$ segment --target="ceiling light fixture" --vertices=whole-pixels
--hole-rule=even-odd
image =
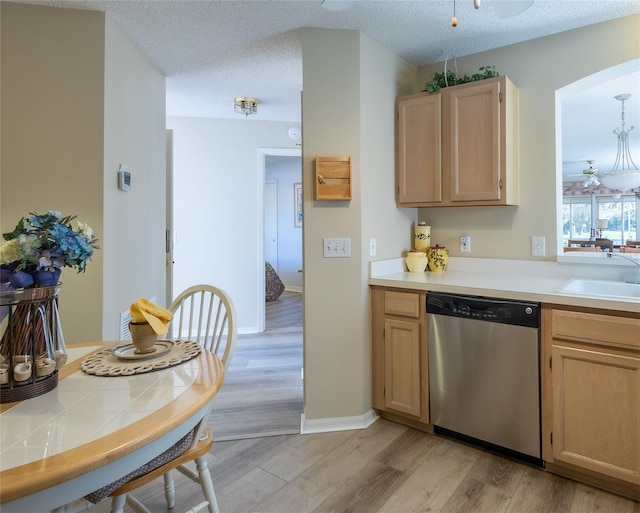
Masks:
[[[594,160],[586,160],[589,165],[589,169],[583,170],[583,174],[587,177],[582,184],[583,187],[594,187],[600,185],[600,182],[596,176],[600,170],[593,168]]]
[[[453,0],[453,16],[451,22],[452,27],[456,27],[458,23],[457,20],[455,13],[455,0]]]
[[[640,187],[640,172],[632,159],[629,148],[628,135],[635,126],[631,126],[627,131],[625,128],[625,101],[629,99],[630,94],[619,94],[614,98],[621,102],[621,127],[616,128],[613,133],[617,135],[618,142],[616,159],[613,168],[609,173],[602,175],[600,179],[603,185],[612,190],[623,192]]]
[[[257,114],[257,107],[260,102],[257,99],[248,97],[236,97],[234,100],[234,108],[235,112],[248,116],[250,114]]]

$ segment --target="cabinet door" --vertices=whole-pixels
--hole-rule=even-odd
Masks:
[[[442,198],[441,132],[441,98],[439,94],[433,95],[420,94],[397,99],[396,166],[396,199],[398,204],[407,204],[431,202],[440,202]]]
[[[445,114],[447,134],[447,145],[445,150],[448,155],[450,171],[450,200],[454,202],[475,201],[500,201],[502,196],[502,160],[504,141],[502,137],[504,130],[501,131],[501,114],[500,81],[491,81],[467,87],[455,88],[445,93],[444,101],[448,104]]]
[[[552,375],[553,397],[553,459],[640,485],[640,358],[629,357],[591,350],[552,345],[553,366]]]
[[[384,342],[385,358],[385,392],[384,399],[386,408],[419,417],[421,413],[420,346],[420,323],[414,322],[385,319],[385,338]]]

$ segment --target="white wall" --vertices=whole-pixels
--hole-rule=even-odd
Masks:
[[[294,183],[301,183],[301,158],[292,157],[284,160],[268,163],[265,168],[265,179],[277,181],[277,210],[278,214],[277,231],[278,250],[277,261],[273,265],[277,267],[278,274],[287,290],[302,291],[302,274],[297,271],[302,268],[302,228],[294,226]]]
[[[534,235],[546,237],[546,260],[555,260],[557,252],[556,201],[561,194],[560,183],[556,181],[556,128],[555,92],[568,84],[599,71],[640,57],[640,16],[636,15],[565,32],[457,59],[458,75],[471,74],[481,66],[494,65],[500,74],[508,76],[519,89],[520,109],[519,127],[520,133],[520,205],[516,207],[486,208],[482,207],[426,208],[420,210],[419,217],[430,225],[432,241],[448,247],[452,255],[493,258],[532,259],[530,237]],[[436,71],[442,72],[443,64],[419,68],[418,86],[421,90]],[[463,234],[471,234],[471,254],[459,255],[458,237]]]
[[[165,262],[166,161],[165,156],[165,78],[107,17],[105,42],[104,159],[103,191],[105,216],[102,240],[104,288],[103,327],[103,340],[119,339],[120,313],[128,310],[131,304],[140,297],[153,298],[160,304],[164,304],[166,267]],[[117,189],[117,173],[121,164],[125,164],[131,175],[131,189],[127,193]]]
[[[262,217],[264,176],[258,177],[258,157],[259,148],[296,148],[295,142],[288,137],[287,130],[292,123],[261,121],[240,117],[236,120],[171,117],[167,118],[167,128],[173,129],[174,177],[174,295],[193,284],[210,283],[225,289],[235,302],[240,333],[257,332],[261,307],[258,300],[259,290],[264,298],[264,261],[262,253]]]

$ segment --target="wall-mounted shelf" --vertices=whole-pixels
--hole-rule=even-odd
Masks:
[[[315,200],[351,200],[351,178],[350,157],[325,157],[317,156],[315,164]]]

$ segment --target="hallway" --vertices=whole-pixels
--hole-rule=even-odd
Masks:
[[[302,294],[285,291],[278,300],[266,304],[266,331],[258,334],[238,335],[235,352],[222,388],[214,400],[209,422],[217,441],[300,433],[300,418],[303,411],[303,384],[301,376],[302,360]]]

